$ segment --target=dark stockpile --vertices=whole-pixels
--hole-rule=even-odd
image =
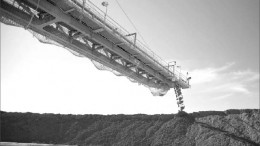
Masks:
[[[159,146],[166,145],[200,146],[215,145],[217,146],[222,145],[242,146],[247,145],[259,145],[260,141],[260,115],[257,110],[230,110],[223,112],[213,111],[192,113],[190,114],[182,113],[175,115],[144,115],[140,114],[136,115],[73,115],[47,114],[21,113],[15,113],[1,112],[1,141],[29,143],[32,142],[39,143],[62,144],[93,145],[135,146],[140,145],[146,146],[147,145]]]

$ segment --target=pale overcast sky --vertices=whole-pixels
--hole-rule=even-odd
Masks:
[[[188,71],[191,77],[191,88],[183,90],[185,110],[189,112],[208,110],[219,110],[253,108],[259,108],[259,0],[159,0],[118,0],[121,5],[141,33],[150,48],[166,61],[176,60],[178,65],[181,65],[183,70]],[[89,59],[76,57],[66,50],[59,47],[40,43],[32,34],[22,28],[8,26],[1,24],[1,110],[9,111],[47,113],[80,114],[135,114],[140,113],[149,114],[174,113],[178,112],[174,91],[170,90],[164,97],[154,97],[146,87],[131,82],[124,77],[118,77],[109,72],[97,70]],[[107,0],[109,4],[108,9],[108,15],[116,20],[131,32],[135,32],[130,24],[114,0]],[[96,5],[101,6],[102,0],[95,0]]]

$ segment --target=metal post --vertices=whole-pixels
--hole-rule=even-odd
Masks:
[[[104,21],[106,21],[107,12],[107,8],[106,6],[106,11]]]
[[[180,67],[179,74],[179,80],[181,76],[181,66],[177,66],[179,69]]]
[[[134,33],[134,46],[136,46],[136,43],[137,33]]]
[[[173,74],[174,72],[174,68],[176,64],[176,62],[177,61],[172,61],[168,63],[168,68],[170,71],[170,67],[173,66]],[[173,63],[174,62],[174,65],[170,65],[170,63]]]
[[[102,6],[106,7],[106,10],[104,18],[104,23],[106,20],[107,12],[108,2],[104,1],[103,3],[102,1]]]

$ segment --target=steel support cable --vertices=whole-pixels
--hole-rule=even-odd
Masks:
[[[163,63],[158,60],[164,61],[152,51],[149,46],[144,39],[141,34],[138,30],[137,28],[131,20],[130,18],[126,13],[123,8],[118,1],[119,0],[115,0],[118,5],[125,15],[136,31],[138,33],[145,44],[145,45],[140,42],[144,47],[146,45],[147,46],[146,49],[147,49],[153,54],[149,54],[148,52],[148,56],[153,57],[152,60],[155,60],[157,64],[158,62],[159,66],[163,66],[161,64]],[[157,58],[154,58],[155,56]],[[151,55],[153,56],[150,56]]]
[[[115,0],[118,5],[125,15],[136,31],[140,36],[144,43],[149,47],[149,46],[144,39],[141,34],[138,30],[137,28],[131,20],[130,18],[126,13],[120,4],[117,0]]]
[[[34,17],[34,15],[33,13],[29,22],[25,28],[27,30],[32,21]],[[38,0],[36,10],[35,8],[36,12],[38,9],[40,0]]]

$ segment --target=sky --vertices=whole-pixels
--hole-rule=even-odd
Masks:
[[[117,0],[131,19],[149,47],[153,51],[167,62],[176,61],[181,66],[182,72],[189,72],[191,88],[183,90],[185,111],[190,112],[214,110],[240,109],[251,108],[259,110],[259,0],[141,0]],[[61,47],[41,43],[29,32],[24,29],[5,25],[1,23],[1,110],[13,112],[56,113],[67,114],[169,114],[178,112],[174,91],[170,90],[165,96],[161,97],[152,96],[148,88],[131,82],[124,77],[117,77],[113,73],[96,69],[89,59],[77,57]],[[108,15],[131,32],[137,32],[114,0],[108,0]],[[101,5],[102,0],[95,0],[95,4],[101,9],[106,10]]]

